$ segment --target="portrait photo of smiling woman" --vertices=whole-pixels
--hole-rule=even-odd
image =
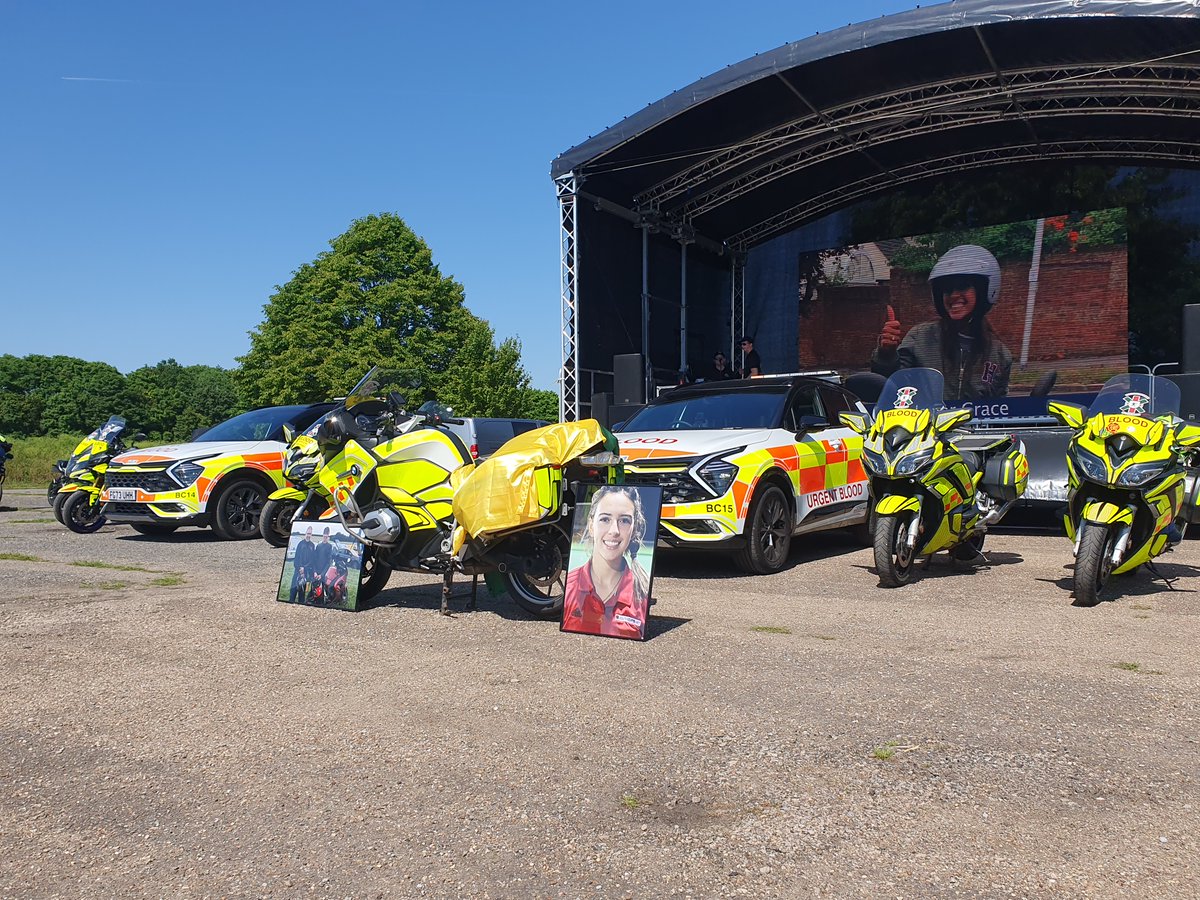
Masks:
[[[607,485],[595,488],[589,500],[577,508],[571,556],[563,609],[562,631],[644,640],[647,625],[654,544],[661,501],[661,488]]]

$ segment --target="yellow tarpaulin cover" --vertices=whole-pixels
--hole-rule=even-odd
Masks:
[[[598,421],[590,419],[577,422],[554,424],[526,432],[508,441],[492,456],[477,466],[453,496],[453,509],[456,520],[472,537],[509,529],[537,521],[553,510],[562,473],[557,467],[605,442],[606,436]]]

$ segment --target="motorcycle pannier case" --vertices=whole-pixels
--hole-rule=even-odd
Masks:
[[[1183,502],[1179,515],[1190,525],[1200,524],[1200,468],[1186,468],[1185,473]]]
[[[1025,492],[1029,468],[1027,459],[1020,449],[1013,447],[1006,452],[1000,453],[987,459],[981,485],[988,495],[1002,502],[1014,501]]]

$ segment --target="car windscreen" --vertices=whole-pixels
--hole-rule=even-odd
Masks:
[[[309,406],[297,405],[270,408],[248,412],[232,418],[211,428],[193,440],[201,442],[281,440],[283,423],[294,422],[309,410]]]
[[[770,428],[778,426],[786,396],[786,391],[723,392],[664,401],[642,408],[620,427],[620,432],[643,432],[647,431]]]

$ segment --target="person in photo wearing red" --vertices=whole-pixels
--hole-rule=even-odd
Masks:
[[[649,575],[636,560],[645,538],[646,523],[638,490],[625,486],[604,486],[593,495],[583,536],[584,542],[592,544],[592,554],[588,562],[568,573],[564,604],[563,630],[638,639],[643,638],[648,612]]]

